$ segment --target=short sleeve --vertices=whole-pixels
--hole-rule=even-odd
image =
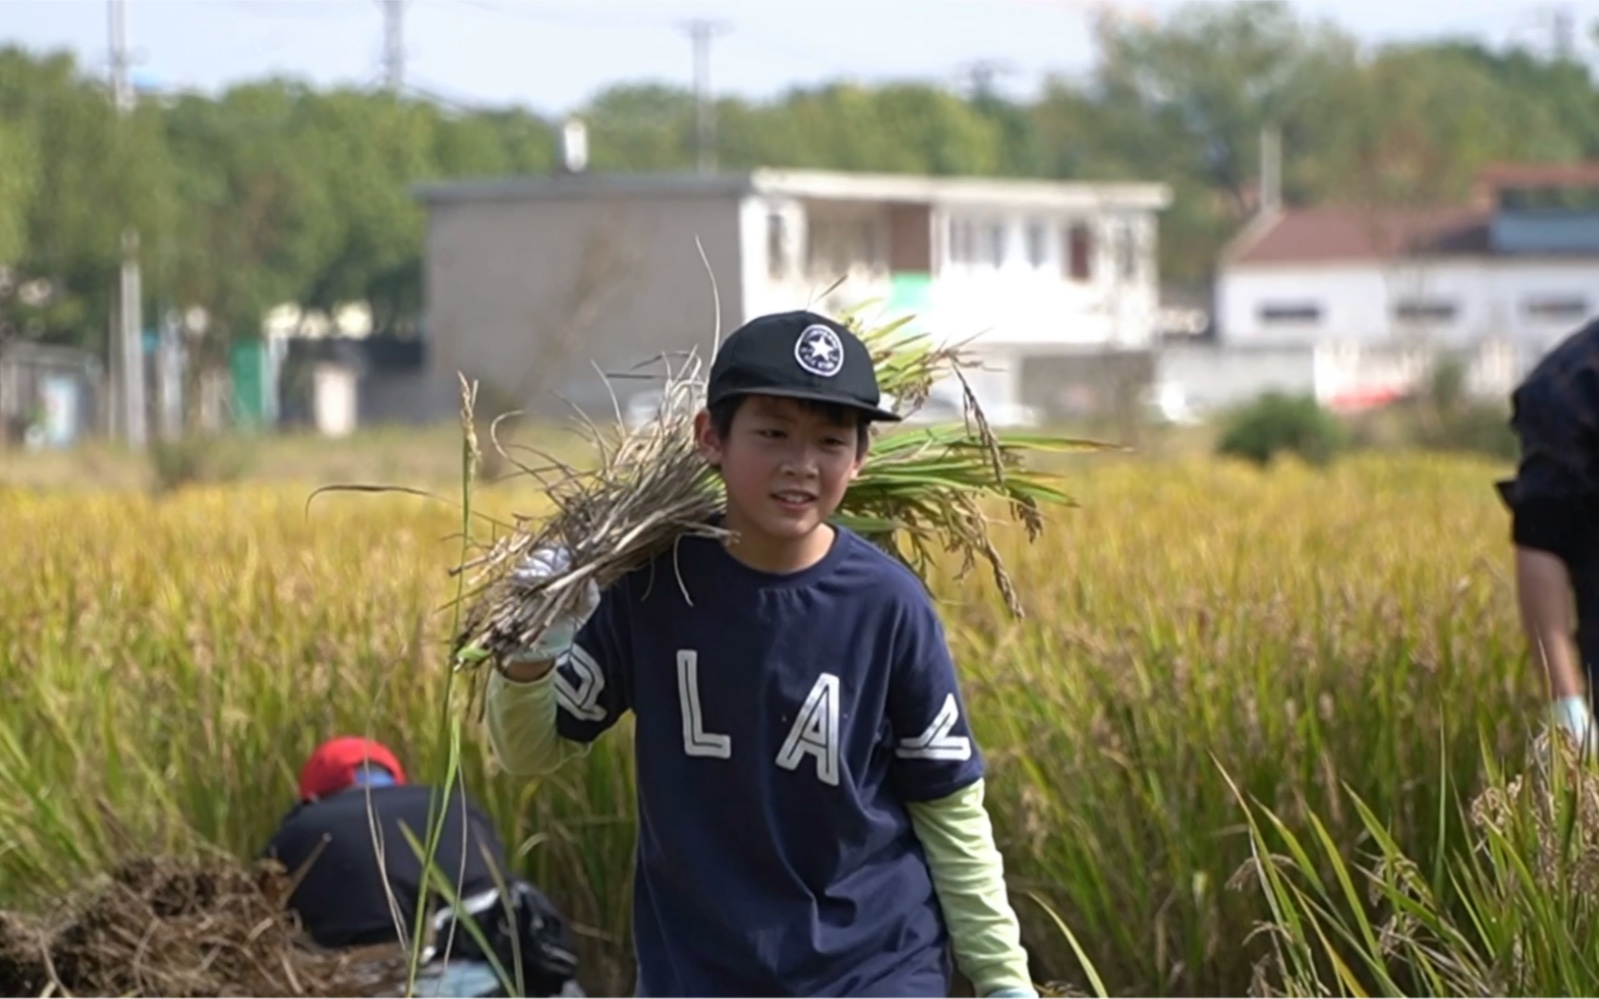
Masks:
[[[947,645],[945,630],[925,596],[907,605],[896,628],[893,667],[887,701],[894,755],[890,779],[902,800],[925,801],[945,797],[975,782],[985,773],[983,760],[968,723],[966,707]]]
[[[628,657],[631,646],[628,624],[627,583],[625,579],[604,592],[595,611],[579,631],[570,652],[558,660],[555,672],[557,732],[565,740],[582,743],[591,742],[613,726],[630,707],[628,693],[631,688]]]

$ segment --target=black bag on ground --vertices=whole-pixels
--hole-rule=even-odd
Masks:
[[[442,948],[449,945],[448,960],[494,960],[514,983],[520,966],[521,996],[574,996],[583,994],[576,988],[577,956],[572,932],[548,898],[524,879],[514,879],[508,884],[512,902],[508,907],[496,889],[461,899],[458,906],[441,909],[433,918],[434,944],[423,952],[424,963],[444,959]],[[467,924],[468,919],[482,937],[482,943]]]

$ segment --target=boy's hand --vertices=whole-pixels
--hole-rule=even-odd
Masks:
[[[599,606],[600,595],[597,585],[590,579],[583,582],[577,606],[552,622],[532,646],[512,654],[508,659],[510,664],[550,662],[569,650],[578,631]],[[550,579],[568,570],[571,556],[564,548],[550,547],[535,550],[524,557],[512,571],[511,577],[514,582],[527,585]]]

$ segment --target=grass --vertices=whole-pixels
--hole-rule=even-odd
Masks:
[[[1068,489],[1083,508],[1055,511],[1038,546],[1023,545],[1020,529],[997,532],[1027,617],[1012,618],[981,568],[963,580],[938,572],[944,612],[991,771],[990,805],[1039,979],[1112,994],[1240,994],[1261,980],[1287,991],[1282,934],[1258,933],[1261,923],[1298,928],[1308,990],[1346,991],[1336,967],[1373,989],[1384,982],[1360,956],[1359,914],[1378,920],[1391,901],[1358,872],[1389,847],[1435,882],[1473,878],[1499,892],[1516,850],[1482,857],[1483,830],[1462,809],[1498,772],[1519,773],[1538,694],[1514,622],[1505,521],[1490,484],[1501,468],[1460,458],[1362,455],[1321,472],[1289,463],[1266,472],[1210,461],[1074,463]],[[0,781],[0,902],[39,905],[125,854],[219,848],[253,855],[291,802],[295,770],[309,749],[333,731],[365,731],[392,744],[418,776],[441,779],[453,761],[534,878],[582,928],[589,990],[625,995],[633,799],[625,724],[583,761],[540,785],[495,773],[481,733],[470,727],[457,747],[445,725],[446,653],[461,521],[450,505],[397,496],[325,495],[307,510],[305,480],[328,482],[323,470],[155,497],[141,491],[0,489]],[[1519,909],[1484,887],[1496,910],[1455,889],[1436,899],[1436,928]],[[475,493],[473,506],[495,516],[536,512],[538,496],[511,483]],[[1256,857],[1295,857],[1284,836],[1299,842],[1304,862],[1258,866],[1283,873],[1283,885],[1234,876]],[[1313,874],[1334,897],[1314,926],[1283,902],[1318,901]],[[1427,975],[1400,953],[1389,983],[1426,990]],[[1585,964],[1571,963],[1563,983],[1593,987]],[[458,464],[459,433],[441,443]],[[1340,863],[1357,889],[1339,888]]]

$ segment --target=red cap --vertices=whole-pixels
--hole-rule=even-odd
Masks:
[[[397,784],[405,784],[406,777],[398,760],[390,750],[379,742],[359,737],[348,736],[331,739],[316,748],[303,766],[299,778],[299,792],[302,802],[325,797],[344,790],[356,783],[356,770],[367,765],[377,765],[389,771]]]

